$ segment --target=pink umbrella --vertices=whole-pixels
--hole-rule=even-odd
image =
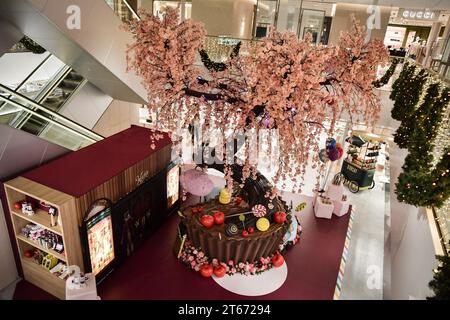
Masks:
[[[183,187],[186,191],[192,194],[200,197],[205,196],[211,192],[214,187],[213,183],[210,179],[207,174],[202,171],[194,169],[190,169],[183,173],[180,180]]]

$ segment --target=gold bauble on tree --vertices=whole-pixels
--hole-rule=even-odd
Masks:
[[[268,219],[266,218],[259,218],[256,223],[256,226],[258,230],[263,232],[268,230],[270,226],[270,223]]]
[[[222,204],[229,204],[231,200],[231,195],[229,191],[225,188],[221,190],[219,196],[219,202]]]

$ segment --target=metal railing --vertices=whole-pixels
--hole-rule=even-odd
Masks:
[[[48,140],[73,150],[80,148],[103,139],[102,136],[59,114],[58,113],[46,108],[32,100],[0,84],[0,100],[27,114],[31,118],[36,119],[47,124],[51,127],[47,128],[45,136],[41,135],[38,135]]]
[[[126,0],[105,0],[105,1],[108,5],[116,14],[124,23],[133,19],[137,19],[140,20],[140,18],[138,14]]]

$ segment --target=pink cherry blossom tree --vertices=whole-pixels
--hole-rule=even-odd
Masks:
[[[173,133],[179,128],[186,128],[203,115],[202,132],[217,127],[222,133],[230,129],[235,133],[243,130],[278,129],[280,156],[278,170],[274,178],[275,183],[289,179],[299,184],[310,162],[322,170],[324,166],[319,159],[319,136],[325,130],[324,123],[329,122],[328,135],[332,137],[336,121],[346,112],[352,119],[372,123],[377,119],[380,109],[380,103],[373,91],[372,83],[376,78],[376,67],[388,62],[388,53],[380,40],[365,41],[365,29],[352,17],[353,26],[350,31],[341,33],[339,43],[335,46],[316,46],[311,44],[311,36],[299,41],[294,33],[271,30],[268,36],[257,42],[247,55],[236,55],[227,60],[225,71],[208,71],[197,63],[197,53],[201,49],[205,32],[203,26],[190,20],[179,22],[176,9],[166,8],[162,19],[140,11],[141,21],[132,21],[126,28],[134,35],[134,43],[130,45],[127,54],[129,66],[141,76],[148,93],[149,109],[158,115],[158,127]],[[251,148],[246,140],[243,164],[243,179],[255,175],[258,163],[251,160]],[[226,172],[227,185],[231,186],[231,174]],[[220,156],[228,164],[224,149]]]

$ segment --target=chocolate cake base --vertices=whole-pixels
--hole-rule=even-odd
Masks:
[[[235,204],[234,197],[231,203],[226,205],[220,204],[218,200],[216,199],[197,205],[203,207],[203,211],[199,213],[192,213],[193,206],[182,209],[182,221],[186,227],[188,238],[194,246],[201,248],[208,257],[212,259],[215,258],[222,262],[227,262],[232,259],[235,263],[244,262],[253,262],[259,260],[261,257],[266,258],[278,251],[285,235],[291,222],[291,216],[288,215],[286,221],[282,224],[278,224],[271,220],[273,215],[267,215],[266,217],[271,223],[269,229],[263,232],[258,230],[255,225],[258,218],[254,217],[252,213],[246,214],[246,221],[242,222],[239,219],[239,213],[252,211],[250,207]],[[204,214],[209,214],[213,215],[215,211],[222,211],[225,215],[225,223],[221,225],[215,225],[209,229],[201,224],[200,219]],[[227,236],[225,232],[225,226],[229,223],[233,223],[240,228],[239,233],[234,236]],[[245,225],[245,230],[250,227],[254,227],[254,233],[250,234],[246,237],[241,235]]]

